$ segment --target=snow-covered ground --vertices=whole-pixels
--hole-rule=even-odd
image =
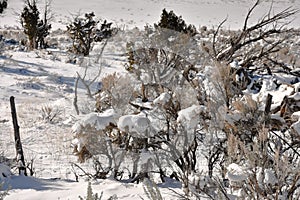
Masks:
[[[194,24],[196,27],[205,25],[209,27],[217,25],[226,18],[228,18],[228,23],[224,25],[226,28],[237,29],[241,28],[242,24],[241,19],[245,17],[246,13],[255,1],[241,0],[158,0],[102,0],[90,0],[87,2],[83,1],[65,0],[52,0],[52,10],[54,14],[54,19],[56,27],[66,28],[64,27],[72,19],[72,15],[94,11],[97,16],[113,21],[121,27],[125,26],[126,27],[142,27],[146,24],[152,24],[158,21],[162,9],[174,10],[175,13],[183,16],[187,23]],[[4,17],[0,17],[0,21],[5,21],[5,24],[9,26],[19,26],[19,17],[15,14],[21,12],[23,5],[22,0],[10,0],[8,8]],[[284,9],[291,6],[298,9],[300,8],[300,1],[296,0],[275,0],[273,3],[273,7],[276,11]],[[272,0],[263,0],[261,7],[257,9],[253,15],[253,21],[256,21],[260,17],[267,12],[271,4]],[[291,25],[299,27],[300,21],[299,13]],[[2,22],[0,26],[4,26]]]
[[[11,175],[7,178],[0,175],[0,182],[5,178],[6,182],[4,188],[9,187],[9,195],[5,198],[15,200],[20,199],[78,199],[78,195],[85,197],[87,188],[87,181],[83,180],[76,182],[71,163],[76,163],[77,159],[72,152],[71,143],[73,139],[72,126],[76,118],[76,114],[73,105],[75,77],[77,72],[81,73],[85,70],[74,64],[67,63],[68,57],[65,52],[55,49],[40,50],[28,52],[20,50],[18,46],[11,45],[11,49],[6,51],[0,58],[0,151],[5,157],[14,158],[15,154],[13,132],[9,102],[9,97],[14,95],[16,103],[22,141],[26,160],[33,160],[35,171],[34,177],[27,177]],[[236,30],[242,26],[242,19],[253,2],[245,0],[161,0],[100,0],[79,1],[69,0],[53,0],[51,5],[54,14],[53,23],[53,31],[59,28],[65,29],[66,24],[70,22],[73,15],[79,12],[83,13],[91,11],[95,11],[96,16],[105,18],[121,27],[131,28],[136,26],[141,28],[147,23],[152,24],[158,21],[163,7],[173,11],[178,15],[182,15],[186,22],[193,24],[197,27],[205,25],[209,27],[217,26],[226,16],[228,20],[224,27]],[[120,199],[137,199],[146,198],[141,184],[133,184],[106,179],[92,182],[93,191],[99,193],[103,190],[104,200],[115,194]],[[20,13],[23,6],[23,0],[8,0],[9,7],[0,17],[0,31],[10,28],[19,31],[16,27],[20,27],[16,13]],[[124,52],[117,52],[117,44],[110,44],[105,52],[106,66],[102,70],[103,75],[115,72],[120,73],[125,73],[119,54]],[[166,185],[159,185],[165,199],[174,199],[174,193],[171,189],[181,193],[180,183],[176,182],[170,182]],[[279,0],[274,2],[274,10],[280,10],[290,6],[300,9],[300,0]],[[270,1],[264,1],[261,7],[256,10],[252,19],[255,20],[269,10]],[[272,93],[278,105],[286,94],[290,93],[286,87],[283,93]],[[300,27],[300,18],[299,13],[289,26]],[[79,88],[79,95],[84,96],[85,91],[82,84]],[[256,95],[263,97],[264,91]]]

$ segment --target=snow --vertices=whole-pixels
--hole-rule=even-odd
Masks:
[[[298,92],[294,94],[289,97],[292,98],[297,101],[299,101],[300,99],[300,92]]]
[[[227,17],[226,28],[237,29],[242,27],[241,18],[244,18],[246,13],[253,4],[253,1],[240,1],[234,0],[230,1],[226,0],[187,0],[183,1],[179,0],[167,0],[161,1],[153,0],[145,1],[136,0],[118,1],[102,0],[100,4],[98,0],[89,0],[89,2],[68,0],[53,0],[52,5],[52,10],[55,16],[54,20],[55,24],[54,28],[65,28],[65,24],[71,20],[71,14],[76,15],[78,12],[83,13],[94,11],[96,16],[110,20],[116,23],[121,27],[125,24],[128,27],[142,27],[147,23],[152,24],[157,22],[162,9],[165,8],[169,10],[172,9],[176,13],[183,16],[187,23],[198,25],[216,26]],[[22,9],[23,3],[21,0],[10,0],[9,6],[1,20],[5,21],[7,25],[14,26],[18,26],[18,18],[14,12],[18,12]],[[281,0],[283,1],[274,1],[273,6],[276,11],[286,8],[292,5],[296,8],[300,8],[300,1]],[[263,1],[261,7],[256,10],[253,14],[253,18],[249,22],[255,22],[264,14],[269,11],[270,1]],[[299,17],[296,17],[290,25],[299,27]]]
[[[259,186],[262,187],[264,186],[262,185],[272,185],[272,186],[276,184],[277,182],[278,184],[278,181],[276,177],[275,178],[275,173],[270,169],[264,169],[260,168],[257,170],[257,174],[256,174]]]
[[[299,120],[293,124],[292,123],[291,127],[298,135],[299,137],[300,135],[300,117]]]
[[[151,123],[150,121],[144,113],[140,113],[136,115],[125,115],[120,117],[117,124],[118,128],[122,131],[127,132],[133,136],[136,137],[140,137],[145,138],[149,137],[153,135],[153,133],[151,133]]]
[[[64,200],[71,199],[79,199],[78,196],[85,197],[86,195],[88,182],[77,182],[65,180],[45,179],[38,179],[33,177],[17,176],[13,176],[8,179],[4,188],[12,186],[11,192],[9,194],[5,199],[10,200],[22,200],[43,199],[47,200],[60,199]],[[100,195],[101,192],[103,192],[103,199],[107,199],[117,193],[117,197],[120,199],[139,199],[139,196],[144,196],[143,191],[142,185],[118,183],[112,180],[107,180],[94,182],[93,181],[91,185],[93,193],[97,193]],[[116,192],[121,191],[123,192]]]
[[[239,164],[233,163],[232,163],[228,165],[227,170],[227,177],[231,183],[240,182],[245,181],[247,179],[247,175],[245,169],[242,168],[244,167],[237,165]]]
[[[288,81],[288,79],[286,83],[282,83],[277,89],[277,85],[275,83],[276,79],[273,77],[269,76],[265,76],[263,80],[263,82],[261,90],[257,94],[253,94],[252,97],[253,99],[261,101],[261,102],[265,102],[268,95],[269,94],[273,96],[272,99],[272,105],[273,107],[278,106],[280,105],[285,96],[290,96],[295,90],[295,89],[292,85],[287,83]]]
[[[293,118],[291,119],[296,119],[294,120],[300,119],[300,111],[296,112],[294,112],[291,117]]]
[[[96,128],[96,130],[104,130],[108,125],[112,124],[116,124],[114,117],[115,117],[115,112],[113,109],[109,109],[101,113],[91,113],[87,114],[84,116],[72,127],[73,133],[81,133],[81,128],[86,126],[89,125]]]
[[[177,122],[181,124],[186,127],[187,130],[193,129],[196,127],[199,117],[199,115],[200,113],[205,111],[205,106],[193,105],[189,107],[181,110],[178,113],[178,115]]]
[[[171,95],[169,93],[165,92],[161,94],[160,95],[160,96],[156,98],[153,102],[153,104],[159,106],[163,106],[169,102],[171,98]]]
[[[11,173],[10,169],[11,168],[6,165],[0,163],[0,184],[1,182],[2,181],[7,177],[11,176],[12,173]]]
[[[77,72],[84,72],[84,68],[68,62],[71,58],[60,48],[70,45],[64,43],[56,49],[37,50],[28,52],[17,46],[11,45],[9,50],[0,55],[0,108],[1,112],[0,121],[0,152],[11,158],[15,157],[13,132],[11,124],[9,101],[9,96],[15,96],[21,135],[26,161],[34,160],[35,173],[33,177],[17,176],[15,171],[11,171],[9,167],[0,162],[0,182],[4,181],[4,189],[9,188],[9,194],[5,199],[11,200],[60,199],[78,199],[78,195],[85,197],[88,182],[81,179],[77,183],[69,163],[77,162],[77,158],[73,155],[71,145],[84,143],[79,137],[74,140],[74,134],[81,132],[82,127],[89,125],[94,127],[98,130],[103,130],[111,123],[117,125],[120,130],[129,131],[132,136],[145,138],[144,137],[153,136],[154,121],[144,113],[127,115],[120,117],[116,115],[114,109],[108,109],[101,113],[94,112],[84,115],[76,116],[73,106],[74,88]],[[216,27],[224,18],[229,17],[223,27],[233,29],[240,29],[246,12],[253,3],[252,1],[200,0],[165,0],[161,1],[153,0],[118,0],[114,1],[106,0],[99,1],[95,0],[84,1],[64,0],[52,0],[52,10],[54,14],[53,25],[53,30],[66,29],[66,26],[78,12],[82,13],[95,11],[96,16],[113,21],[120,29],[130,29],[134,27],[143,28],[146,23],[152,24],[157,22],[163,8],[172,9],[177,15],[182,15],[187,23],[194,24],[197,28],[201,26]],[[142,185],[108,179],[92,181],[93,192],[104,193],[104,200],[115,194],[120,199],[137,199],[146,198]],[[273,81],[275,77],[270,76],[263,79],[263,87],[260,92],[252,97],[263,102],[268,93],[273,94],[273,104],[278,106],[284,97],[296,91],[292,96],[296,100],[300,100],[299,93],[300,83],[294,84],[295,88],[283,84],[278,88]],[[18,15],[23,6],[23,0],[9,0],[9,7],[0,17],[0,30],[10,30],[21,33]],[[124,58],[117,55],[117,49],[123,47],[115,40],[116,44],[109,47],[109,52],[105,52],[106,64],[102,69],[101,76],[115,72],[123,74],[124,70],[121,62]],[[179,111],[177,122],[191,131],[195,130],[200,113],[205,112],[205,108],[196,104]],[[165,199],[175,199],[174,194],[170,189],[182,194],[180,182],[172,180],[168,182],[158,185]],[[240,182],[246,180],[247,176],[243,167],[233,163],[228,168],[227,175],[230,181]],[[300,1],[281,0],[273,4],[275,10],[281,10],[292,5],[296,8],[300,9]],[[163,93],[152,102],[156,106],[164,106],[170,99],[170,93]],[[263,2],[262,7],[257,10],[250,22],[254,22],[269,9],[269,3]],[[298,119],[292,126],[293,130],[300,135],[300,111],[292,114],[293,118]],[[271,184],[276,182],[273,172],[266,170],[264,181]],[[147,163],[152,158],[153,154],[144,151],[140,156],[141,163]],[[212,97],[220,94],[216,91],[211,90],[210,80],[205,79],[206,89]],[[239,113],[228,114],[223,109],[224,117],[233,120],[239,120]],[[298,14],[289,26],[300,27],[300,18]],[[204,76],[215,73],[213,68],[205,66],[206,70]],[[91,77],[98,70],[98,66],[89,66]],[[80,85],[78,93],[83,97],[86,93],[84,86]],[[56,36],[59,41],[64,41],[64,34]],[[45,106],[51,109],[50,113],[45,113]],[[52,121],[46,121],[47,115],[53,117]],[[86,106],[91,106],[92,101],[86,100]],[[275,113],[272,118],[283,120]],[[289,77],[282,77],[283,81],[289,82]],[[97,45],[95,45],[93,54],[97,54]],[[124,40],[129,38],[119,36]]]

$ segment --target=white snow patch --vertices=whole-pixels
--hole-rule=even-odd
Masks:
[[[146,114],[140,113],[136,115],[125,115],[120,117],[118,122],[117,124],[118,128],[122,131],[127,132],[133,136],[138,137],[148,137],[152,135],[151,130],[151,124],[150,120],[144,115]]]
[[[278,181],[276,177],[275,178],[275,174],[272,170],[268,169],[265,169],[259,168],[256,175],[258,182],[259,185],[262,186],[266,184],[267,185],[275,185],[277,182]]]
[[[294,83],[294,87],[296,92],[300,92],[300,82],[299,82],[295,84]]]
[[[160,96],[156,98],[153,102],[153,104],[159,106],[163,106],[168,102],[170,101],[171,97],[171,95],[169,93],[165,92],[161,94],[160,95]]]
[[[182,124],[183,125],[187,128],[189,129],[192,128],[192,129],[195,128],[199,120],[200,114],[200,113],[205,111],[205,106],[195,105],[193,105],[189,107],[179,111],[178,113],[177,122]]]
[[[276,89],[277,87],[273,78],[271,77],[264,77],[262,87],[259,93],[253,95],[253,99],[256,99],[261,102],[265,102],[268,94],[270,94],[273,96],[272,101],[272,107],[276,107],[280,105],[285,96],[289,96],[294,92],[295,88],[292,86],[288,84],[281,84],[278,89]]]
[[[89,125],[97,130],[104,130],[110,123],[115,124],[116,124],[115,121],[114,116],[115,118],[115,112],[113,109],[109,109],[101,113],[90,113],[86,115],[72,127],[73,133],[80,133],[82,128],[83,127],[87,127],[85,126]]]
[[[247,178],[246,172],[245,171],[242,166],[239,166],[239,165],[235,163],[230,163],[232,164],[228,165],[227,170],[227,176],[230,182],[232,183],[237,182],[241,182],[246,180]]]
[[[300,92],[298,92],[294,94],[289,97],[292,98],[296,100],[297,101],[299,101],[300,99]]]
[[[234,60],[234,61],[230,63],[230,65],[231,67],[236,69],[240,68],[240,66],[237,60]]]
[[[242,119],[243,115],[242,117],[242,113],[235,111],[233,112],[229,113],[231,114],[227,114],[223,115],[225,116],[225,121],[231,124],[233,124],[241,119]]]
[[[72,181],[55,179],[56,180],[48,179],[38,179],[33,177],[19,176],[12,176],[11,178],[7,179],[5,185],[4,189],[11,187],[9,190],[9,195],[4,198],[7,200],[38,200],[42,199],[47,200],[59,199],[63,200],[74,199],[78,199],[79,195],[85,199],[87,194],[87,190],[88,182],[82,181],[76,182]],[[142,198],[146,198],[143,188],[142,184],[133,184],[129,183],[125,184],[114,180],[107,179],[105,180],[99,180],[91,182],[92,190],[94,194],[98,193],[98,197],[103,191],[103,195],[102,199],[108,199],[112,196],[115,196],[119,199],[126,199],[137,200]],[[171,193],[166,189],[162,188],[161,190],[164,195],[171,197]],[[180,192],[180,189],[176,189],[176,191]]]
[[[276,90],[276,88],[277,86],[272,78],[268,79],[264,78],[263,81],[263,82],[262,86],[261,91],[272,91]]]
[[[300,137],[300,117],[299,120],[293,124],[292,123],[291,127]]]
[[[285,120],[279,115],[281,114],[271,114],[271,119],[272,119],[282,122],[280,123],[285,123]]]
[[[291,117],[292,119],[296,120],[300,119],[300,111],[296,112],[294,112]]]

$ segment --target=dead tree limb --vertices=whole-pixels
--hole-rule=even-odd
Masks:
[[[217,35],[218,35],[220,30],[223,25],[227,20],[227,18],[223,20],[218,26],[215,32],[214,31],[213,40],[212,48],[213,52],[213,56],[216,58],[219,53],[220,55],[220,52],[224,49],[222,49],[217,52],[216,47],[216,41]]]
[[[232,33],[225,43],[217,40],[218,38],[220,28],[226,20],[225,20],[220,24],[215,32],[212,44],[213,57],[216,61],[223,62],[228,64],[237,59],[242,61],[241,66],[245,68],[251,66],[254,62],[265,59],[265,58],[274,53],[279,51],[284,41],[288,39],[284,34],[286,33],[290,33],[294,30],[285,28],[291,22],[287,20],[299,11],[290,7],[283,10],[275,14],[271,14],[272,10],[272,5],[270,8],[269,12],[262,17],[258,22],[251,26],[248,24],[252,14],[255,9],[259,5],[261,1],[257,0],[247,13],[241,31],[239,32]],[[277,36],[282,35],[281,39]],[[219,41],[221,44],[217,45]],[[247,56],[245,59],[245,55]]]
[[[244,32],[247,28],[248,21],[250,17],[250,16],[255,8],[257,7],[260,1],[261,0],[257,0],[255,3],[250,9],[247,14],[244,22],[243,30]]]
[[[75,94],[73,102],[74,107],[77,114],[78,116],[80,113],[78,106],[78,85],[80,80],[85,87],[87,92],[87,96],[92,99],[93,99],[94,94],[91,92],[91,88],[92,84],[94,84],[100,76],[102,71],[102,64],[104,63],[99,63],[102,58],[103,54],[105,48],[108,43],[109,39],[106,39],[97,57],[96,58],[95,63],[99,64],[100,65],[98,70],[93,79],[89,81],[87,78],[88,73],[87,73],[90,66],[87,64],[84,66],[83,65],[84,62],[82,62],[81,67],[83,67],[85,67],[84,72],[82,77],[79,72],[76,72],[77,76],[76,80],[75,81]]]

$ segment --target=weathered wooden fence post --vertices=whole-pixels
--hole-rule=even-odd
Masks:
[[[15,145],[16,151],[17,165],[19,170],[19,174],[24,174],[26,177],[27,175],[26,168],[23,151],[21,141],[19,129],[19,125],[18,124],[16,110],[15,106],[14,97],[12,96],[11,95],[10,100],[11,110],[13,123],[14,131]]]
[[[267,96],[265,108],[265,114],[268,115],[269,114],[271,110],[272,98],[273,96],[270,94],[267,95]]]

